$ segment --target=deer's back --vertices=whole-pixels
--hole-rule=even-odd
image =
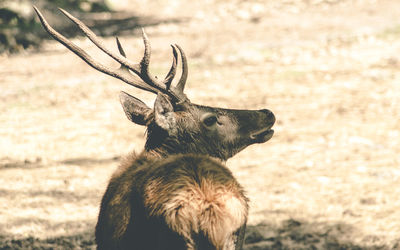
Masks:
[[[122,248],[147,249],[234,249],[234,242],[239,229],[245,224],[248,211],[247,201],[242,188],[232,175],[231,171],[219,162],[205,156],[190,154],[176,155],[161,159],[156,159],[141,155],[125,162],[112,178],[103,199],[96,232],[96,238],[99,248]]]

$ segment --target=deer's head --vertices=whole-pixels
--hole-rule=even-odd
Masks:
[[[122,65],[119,69],[112,69],[96,61],[84,51],[53,29],[46,21],[39,10],[35,9],[45,29],[58,41],[80,57],[93,68],[143,90],[151,92],[157,95],[153,108],[148,107],[144,102],[124,92],[120,93],[120,100],[128,119],[137,124],[147,126],[147,137],[145,150],[162,156],[171,154],[186,153],[205,154],[225,160],[250,145],[256,143],[263,143],[269,140],[273,134],[272,127],[275,121],[273,113],[267,109],[257,110],[239,110],[218,108],[192,104],[184,93],[185,86],[188,74],[187,60],[183,50],[177,45],[171,45],[173,53],[173,61],[169,72],[163,81],[158,79],[149,73],[150,54],[150,44],[144,31],[143,38],[145,48],[144,55],[140,63],[136,64],[126,59],[124,51],[117,37],[117,44],[120,54],[114,53],[105,48],[96,35],[83,23],[64,10],[60,10],[78,26],[93,43],[104,52]],[[175,86],[171,84],[176,74],[178,54],[180,54],[182,69],[182,74],[178,82]]]

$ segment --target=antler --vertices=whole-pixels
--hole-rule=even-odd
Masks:
[[[121,65],[119,69],[114,69],[105,66],[92,58],[89,54],[52,28],[45,19],[40,11],[34,6],[33,6],[44,28],[53,38],[61,43],[92,67],[99,71],[121,80],[137,88],[154,93],[162,93],[166,94],[172,98],[174,102],[183,102],[188,100],[184,92],[184,88],[186,83],[188,72],[186,56],[181,48],[177,45],[171,45],[173,54],[173,61],[170,69],[164,80],[160,81],[151,75],[149,71],[149,67],[151,51],[151,47],[148,38],[142,28],[142,35],[145,48],[143,58],[139,64],[133,63],[126,58],[126,55],[118,38],[116,40],[120,55],[112,52],[105,47],[100,40],[86,25],[66,11],[60,8],[59,10],[67,17],[78,26],[78,27],[97,47],[116,61]],[[182,62],[182,74],[176,86],[171,88],[171,84],[176,74],[176,70],[178,53],[178,49],[180,53]],[[136,76],[140,78],[139,80]]]

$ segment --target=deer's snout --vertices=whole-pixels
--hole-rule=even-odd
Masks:
[[[262,109],[258,111],[261,112],[265,114],[266,114],[266,120],[268,121],[268,125],[272,127],[274,124],[276,120],[275,116],[270,110],[266,109]]]

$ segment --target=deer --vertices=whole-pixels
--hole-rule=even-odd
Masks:
[[[120,41],[116,38],[119,54],[107,49],[96,35],[84,24],[65,10],[59,9],[68,18],[101,50],[120,64],[119,68],[115,69],[106,66],[95,60],[86,52],[52,28],[38,9],[34,8],[45,30],[56,40],[73,52],[94,69],[118,79],[132,86],[156,95],[153,108],[148,107],[143,101],[125,92],[121,92],[119,98],[124,111],[128,119],[135,124],[146,127],[147,132],[144,150],[140,153],[133,153],[125,157],[116,171],[112,175],[101,202],[95,233],[97,249],[175,249],[201,250],[206,249],[225,250],[242,249],[249,210],[249,201],[243,188],[226,165],[227,160],[250,145],[264,143],[271,139],[274,133],[273,126],[275,122],[275,115],[268,109],[250,110],[226,109],[195,104],[190,101],[184,91],[188,75],[188,63],[183,49],[178,45],[172,44],[173,61],[169,71],[163,80],[152,75],[149,71],[151,49],[148,37],[142,28],[144,55],[139,63],[134,63],[127,59]],[[177,71],[178,59],[181,63],[181,75],[176,84],[172,84]]]

